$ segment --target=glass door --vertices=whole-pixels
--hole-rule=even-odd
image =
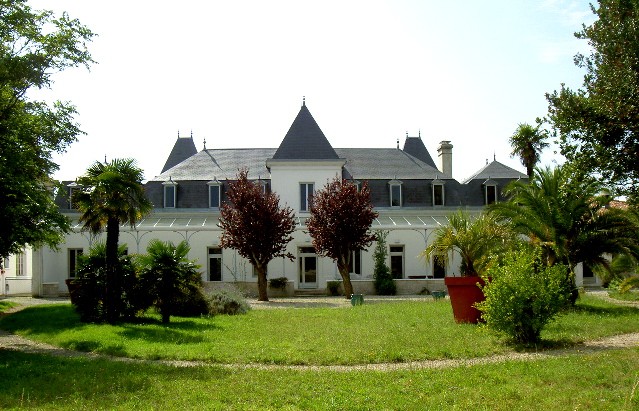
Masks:
[[[317,256],[313,247],[301,247],[299,250],[299,288],[317,288]]]

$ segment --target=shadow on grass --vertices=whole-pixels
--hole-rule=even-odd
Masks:
[[[618,317],[622,316],[635,315],[639,312],[635,307],[624,306],[600,305],[595,303],[585,302],[581,302],[569,309],[567,313],[582,313],[594,315]]]
[[[192,383],[205,384],[224,379],[230,375],[230,371],[216,367],[198,367],[183,369],[152,364],[138,364],[117,362],[101,359],[56,357],[42,354],[33,354],[10,351],[0,349],[0,379],[2,386],[0,393],[0,404],[8,409],[33,407],[43,409],[70,408],[71,403],[75,409],[84,408],[88,409],[100,404],[107,408],[117,408],[134,396],[146,398],[158,380],[170,381],[187,386]]]
[[[0,328],[8,331],[15,332],[19,331],[24,332],[43,333],[47,334],[58,333],[61,331],[75,329],[86,325],[81,323],[78,315],[70,304],[56,304],[54,305],[45,305],[29,307],[0,319]]]

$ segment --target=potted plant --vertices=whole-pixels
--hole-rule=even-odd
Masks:
[[[487,267],[491,256],[508,248],[516,238],[508,226],[499,224],[495,218],[488,214],[483,213],[476,217],[471,216],[466,212],[461,210],[448,217],[449,224],[439,227],[435,232],[435,237],[433,241],[421,254],[428,259],[432,257],[440,259],[447,265],[449,256],[453,253],[459,254],[461,261],[459,268],[460,276],[448,276],[444,278],[453,310],[455,321],[459,323],[478,323],[481,317],[481,313],[474,305],[484,300],[484,295],[481,288],[485,283],[481,276]]]

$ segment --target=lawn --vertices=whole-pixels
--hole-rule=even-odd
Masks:
[[[242,367],[245,363],[286,364],[365,364],[433,359],[481,357],[513,349],[481,327],[454,324],[449,301],[366,304],[362,307],[255,310],[244,316],[187,319],[179,318],[166,327],[159,323],[159,317],[149,316],[142,323],[112,326],[81,324],[70,305],[36,306],[3,318],[0,327],[34,339],[66,347],[137,358],[198,359],[210,362],[210,366],[181,368],[146,362],[131,363],[89,358],[64,358],[0,350],[0,378],[4,385],[0,393],[0,408],[69,409],[474,409],[583,409],[630,410],[639,408],[639,347],[544,359],[433,369],[393,371],[332,371],[328,369],[258,369]],[[634,308],[620,307],[586,296],[575,309],[554,321],[542,335],[548,346],[564,346],[595,338],[629,332],[639,332],[639,311]],[[214,363],[238,363],[236,368]]]

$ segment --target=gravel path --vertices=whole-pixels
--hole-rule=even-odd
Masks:
[[[545,350],[537,352],[513,352],[485,357],[466,359],[431,360],[396,363],[364,364],[360,365],[330,365],[326,366],[306,365],[235,364],[219,364],[200,361],[144,360],[67,350],[47,344],[36,342],[0,329],[0,349],[67,357],[103,358],[122,362],[162,364],[177,367],[215,366],[233,369],[324,371],[348,372],[353,371],[383,371],[433,369],[468,366],[513,361],[530,361],[579,354],[588,354],[613,349],[639,347],[639,333],[624,334],[587,342],[568,348]],[[333,297],[290,299],[273,299],[271,303],[250,302],[257,309],[293,307],[303,307],[320,306],[339,307],[351,305],[346,299]],[[5,315],[35,304],[68,303],[66,299],[36,299],[24,297],[6,299],[22,305],[7,311]],[[422,300],[430,297],[395,297],[394,300]],[[600,298],[607,298],[607,292],[592,292]],[[639,303],[622,304],[639,307]],[[367,302],[375,302],[375,298],[371,297]],[[388,300],[392,298],[381,298],[380,300]]]

